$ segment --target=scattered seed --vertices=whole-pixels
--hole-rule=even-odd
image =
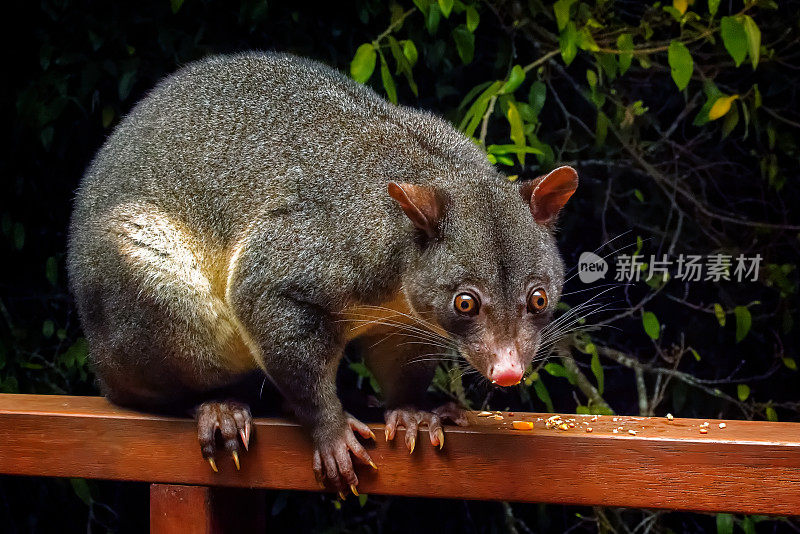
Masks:
[[[591,433],[593,430],[593,428],[591,427],[587,427],[586,430],[587,433]]]
[[[566,423],[562,423],[559,427],[560,429],[565,431],[568,430],[569,427],[568,426]]]
[[[667,413],[666,416],[666,417],[668,421],[672,421],[674,418],[674,417],[671,413]]]
[[[612,432],[616,434],[617,432],[618,434],[618,429],[613,429]]]
[[[492,417],[496,420],[502,420],[503,418],[503,416],[501,415],[495,415]]]
[[[708,432],[709,431],[705,428],[701,428],[700,431],[701,434],[707,434]]]
[[[630,430],[627,432],[631,435],[636,435],[638,431]]]
[[[723,422],[724,423],[719,423],[719,425],[718,425],[720,429],[722,429],[726,428],[727,424]]]
[[[569,425],[570,428],[575,428],[575,424],[574,422],[570,422]]]
[[[484,417],[492,415],[492,412],[486,411],[482,411],[478,413],[479,418],[480,417]]]
[[[520,430],[532,430],[534,426],[532,422],[526,421],[513,421],[511,426],[515,429]]]
[[[705,428],[709,427],[709,423],[707,422],[705,422],[701,424],[701,427]]]

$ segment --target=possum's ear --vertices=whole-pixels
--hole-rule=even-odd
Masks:
[[[443,214],[443,203],[437,191],[432,187],[401,183],[389,182],[388,187],[388,193],[398,204],[406,215],[417,228],[425,232],[428,237],[435,237],[437,233],[437,228]]]
[[[578,176],[576,171],[568,166],[562,166],[545,175],[523,184],[520,188],[520,194],[528,205],[535,220],[538,224],[548,225],[552,224],[560,211],[578,187]]]

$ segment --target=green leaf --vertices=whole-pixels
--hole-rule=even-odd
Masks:
[[[714,313],[721,327],[724,327],[726,324],[726,314],[722,306],[718,303],[714,303]]]
[[[595,137],[595,146],[600,147],[604,144],[607,137],[608,127],[610,124],[610,120],[604,112],[598,111],[596,122]],[[642,193],[637,189],[634,194],[638,193],[637,198],[639,198],[640,202],[643,202]]]
[[[482,91],[489,87],[492,83],[491,81],[487,81],[476,86],[471,89],[464,97],[458,107],[459,112],[470,102]]]
[[[558,31],[561,32],[568,24],[570,16],[570,8],[577,0],[559,0],[554,4],[553,8],[557,23]]]
[[[525,72],[520,65],[515,65],[512,69],[507,80],[499,93],[502,94],[512,93],[525,81]]]
[[[441,11],[437,3],[431,5],[426,15],[426,28],[431,36],[437,32],[441,17]]]
[[[685,89],[691,78],[693,71],[693,61],[690,52],[684,44],[678,41],[673,41],[669,44],[668,55],[668,60],[671,70],[672,78],[679,90]]]
[[[72,488],[75,493],[87,506],[91,506],[93,500],[89,486],[85,479],[77,478],[73,478],[69,480]]]
[[[414,95],[418,97],[418,89],[413,77],[412,67],[403,51],[402,50],[398,41],[392,36],[388,36],[388,40],[391,52],[395,60],[397,68],[396,73],[402,73],[406,79]]]
[[[604,391],[604,370],[599,358],[599,354],[596,347],[593,343],[587,344],[586,350],[592,354],[590,365],[592,371],[596,379],[598,386],[598,392],[602,395]]]
[[[586,51],[595,52],[599,51],[599,47],[594,39],[588,26],[584,26],[577,34],[577,44],[579,48]]]
[[[544,370],[553,376],[565,378],[571,383],[569,384],[576,385],[575,378],[563,365],[551,362],[544,366]]]
[[[17,250],[21,250],[24,246],[25,242],[25,229],[22,223],[16,222],[13,226],[13,237],[14,245]]]
[[[390,101],[394,104],[398,104],[396,86],[383,54],[380,54],[381,70],[381,77],[384,88]]]
[[[734,311],[736,322],[736,341],[737,343],[743,340],[746,336],[750,329],[752,320],[750,312],[746,306],[735,306]]]
[[[44,321],[42,328],[42,333],[44,337],[48,339],[53,336],[55,330],[55,326],[52,320],[49,319]]]
[[[723,122],[722,133],[722,137],[724,138],[730,135],[737,125],[739,120],[739,116],[738,107],[734,105],[725,117],[725,119]]]
[[[753,69],[755,70],[759,62],[761,42],[761,33],[759,28],[753,19],[749,15],[744,15],[743,23],[748,45],[748,51]]]
[[[483,91],[467,111],[459,127],[467,136],[472,136],[475,130],[480,123],[489,103],[490,99],[497,94],[504,83],[501,81],[496,81]]]
[[[546,93],[547,89],[545,84],[538,80],[532,84],[529,93],[529,103],[535,117],[537,118],[543,108],[546,99]]]
[[[590,69],[586,71],[587,84],[588,83],[590,87],[594,88],[597,84],[597,75],[594,70]]]
[[[368,498],[368,494],[364,493],[360,493],[358,497],[359,506],[362,508],[366,505]]]
[[[767,406],[765,410],[765,413],[768,421],[770,421],[774,422],[778,421],[778,418],[776,410],[771,406]]]
[[[523,123],[516,105],[513,100],[508,102],[507,118],[510,126],[510,136],[515,145],[519,147],[524,147],[526,142]],[[525,157],[525,152],[518,152],[517,155],[520,164],[524,165]]]
[[[715,16],[718,10],[720,2],[720,0],[708,0],[708,6],[709,12],[713,18],[714,15]]]
[[[487,153],[489,154],[498,155],[528,153],[538,155],[544,155],[541,150],[528,146],[521,146],[509,144],[498,145],[492,144],[487,147]]]
[[[743,25],[738,18],[731,16],[722,17],[721,24],[721,33],[724,46],[733,59],[737,67],[743,62],[747,54],[748,46],[748,39],[746,31]]]
[[[473,60],[474,54],[474,44],[475,38],[474,34],[467,29],[465,25],[461,25],[453,29],[452,36],[455,42],[458,54],[464,64],[468,64]]]
[[[611,54],[597,54],[597,60],[608,80],[610,82],[616,79],[618,70],[618,63],[615,55]]]
[[[466,8],[466,24],[467,28],[470,32],[474,32],[478,26],[480,21],[480,16],[478,12],[473,5]]]
[[[701,361],[701,357],[698,352],[694,349],[690,349],[690,350],[694,357],[696,361]]]
[[[554,407],[551,398],[547,389],[545,385],[540,378],[533,383],[534,391],[539,399],[544,403],[546,407],[548,412],[555,412]]]
[[[137,74],[135,70],[128,70],[123,73],[118,83],[118,96],[120,101],[126,100],[130,94],[132,88],[136,78],[136,74]]]
[[[413,2],[418,9],[422,12],[426,18],[430,9],[431,0],[413,0]]]
[[[716,516],[716,520],[717,534],[733,534],[733,517],[731,514],[723,513],[718,513]]]
[[[737,395],[739,400],[743,402],[747,400],[750,395],[750,387],[746,384],[737,384]]]
[[[350,65],[350,74],[353,79],[360,83],[364,83],[370,79],[374,71],[377,57],[376,51],[374,47],[371,43],[364,43],[358,48]]]
[[[642,316],[642,320],[644,328],[649,337],[654,340],[658,339],[660,335],[660,325],[658,320],[656,316],[653,312],[644,312]]]
[[[51,256],[46,261],[45,270],[45,274],[47,279],[51,285],[56,286],[57,282],[58,274],[58,269],[57,262],[56,258]]]
[[[406,40],[402,41],[403,52],[409,63],[413,67],[416,63],[418,59],[418,52],[414,42],[411,40]]]
[[[632,52],[634,48],[632,35],[628,33],[622,33],[617,40],[617,46],[619,50],[623,52],[618,56],[619,72],[620,76],[624,75],[629,68],[634,54]]]
[[[741,522],[740,526],[744,534],[756,534],[755,522],[754,522],[753,518],[749,516],[744,516]]]
[[[795,359],[790,357],[783,357],[782,360],[785,366],[789,369],[793,371],[797,371],[798,369],[797,363]]]
[[[569,21],[559,36],[559,44],[562,57],[565,65],[570,65],[576,56],[577,52],[578,33],[573,22]]]
[[[170,0],[170,5],[172,13],[175,14],[179,11],[182,6],[184,2],[184,0]]]
[[[438,5],[441,11],[445,18],[449,18],[451,12],[454,4],[454,0],[438,0]]]
[[[102,115],[101,120],[103,128],[108,128],[111,124],[114,118],[115,114],[113,109],[109,106],[105,106],[102,111]]]

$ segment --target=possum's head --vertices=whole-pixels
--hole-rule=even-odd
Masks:
[[[430,186],[389,183],[389,193],[420,233],[420,253],[405,274],[403,282],[406,296],[416,316],[444,331],[467,361],[493,383],[502,386],[518,384],[542,342],[541,330],[550,322],[564,282],[564,267],[552,233],[553,225],[560,210],[578,187],[577,171],[569,167],[561,167],[535,180],[518,185],[498,179],[467,180],[445,191]]]

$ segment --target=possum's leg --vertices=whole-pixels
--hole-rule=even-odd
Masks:
[[[397,428],[401,426],[405,428],[405,443],[410,452],[414,451],[419,427],[427,426],[430,442],[441,449],[444,445],[443,420],[448,419],[462,427],[468,423],[462,410],[454,402],[437,407],[431,407],[425,395],[434,374],[442,349],[434,345],[428,345],[420,342],[418,336],[409,336],[400,331],[387,331],[364,336],[356,340],[358,350],[364,355],[365,361],[381,387],[387,407],[385,415],[385,433],[387,442],[394,439]]]
[[[286,295],[268,292],[255,295],[247,290],[235,297],[236,301],[251,300],[246,306],[242,302],[243,320],[259,343],[268,375],[283,395],[299,421],[310,431],[314,446],[313,466],[317,480],[322,485],[326,477],[339,492],[347,491],[348,486],[354,492],[358,481],[350,455],[375,468],[374,463],[365,449],[357,439],[354,432],[365,438],[375,438],[369,428],[344,412],[336,391],[335,378],[343,347],[335,324],[326,313],[317,306]]]
[[[225,253],[194,237],[184,225],[155,206],[143,203],[131,203],[118,206],[95,222],[87,223],[76,236],[71,256],[71,271],[76,297],[89,343],[91,359],[105,394],[115,403],[159,411],[186,411],[204,401],[209,401],[197,413],[202,439],[204,426],[213,429],[203,445],[204,456],[213,459],[213,446],[217,425],[230,454],[238,452],[239,443],[232,443],[230,423],[242,418],[241,429],[249,428],[249,413],[231,414],[224,404],[213,400],[212,391],[234,384],[247,374],[258,369],[246,335],[224,299],[224,275],[218,266],[226,263]]]
[[[313,466],[318,482],[323,486],[325,478],[341,493],[351,489],[354,493],[358,481],[351,456],[376,468],[368,453],[356,437],[355,432],[364,438],[375,438],[369,428],[344,412],[336,391],[335,377],[344,347],[340,326],[324,306],[314,301],[309,292],[322,287],[303,266],[286,265],[292,258],[285,259],[271,250],[259,250],[259,246],[270,246],[265,239],[252,238],[237,262],[236,273],[228,289],[230,302],[260,350],[259,356],[267,373],[298,419],[310,432],[314,445]],[[275,275],[286,270],[303,279],[296,282],[285,275]]]

